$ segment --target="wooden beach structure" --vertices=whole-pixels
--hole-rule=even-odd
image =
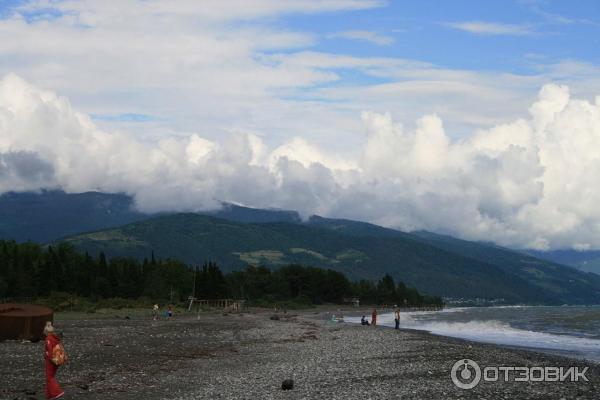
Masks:
[[[245,300],[225,299],[198,299],[191,296],[188,298],[189,302],[188,311],[190,311],[195,303],[201,308],[222,309],[226,310],[237,311],[242,310],[245,306]]]
[[[43,331],[47,321],[53,321],[54,313],[52,309],[38,305],[11,303],[0,304],[0,341],[5,340],[24,340],[39,341],[43,336]]]
[[[343,304],[350,304],[354,307],[360,307],[360,299],[357,297],[354,297],[350,298],[343,298]]]

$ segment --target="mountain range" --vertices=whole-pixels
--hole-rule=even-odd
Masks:
[[[600,275],[600,251],[590,250],[559,249],[561,250],[540,251],[532,250],[525,251],[526,253],[534,257],[561,264],[570,266],[584,272],[591,272]]]
[[[132,199],[126,195],[98,193],[67,194],[58,190],[38,193],[10,193],[0,196],[0,238],[34,241],[44,243],[68,242],[78,249],[94,254],[105,253],[108,257],[128,256],[140,259],[153,257],[180,259],[194,266],[209,260],[216,261],[225,271],[244,267],[249,264],[260,264],[275,268],[292,262],[328,268],[344,272],[351,279],[379,279],[386,273],[426,293],[454,298],[497,300],[504,303],[569,304],[596,304],[600,298],[600,275],[585,273],[564,265],[487,243],[472,242],[424,231],[407,233],[363,222],[313,216],[304,221],[294,211],[254,209],[228,204],[218,211],[203,213],[146,214],[135,211]]]

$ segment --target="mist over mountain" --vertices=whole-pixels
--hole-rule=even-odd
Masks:
[[[40,192],[9,192],[0,195],[0,238],[15,240],[19,242],[28,241],[47,243],[69,235],[123,225],[161,214],[162,213],[143,213],[136,210],[133,197],[123,194],[111,194],[96,192],[90,192],[69,194],[59,190],[45,190]],[[297,212],[273,209],[267,210],[253,209],[223,202],[219,209],[204,212],[204,214],[241,222],[287,222],[298,223],[302,220]]]
[[[81,250],[97,256],[102,251],[110,257],[127,256],[141,260],[152,256],[179,259],[191,265],[197,265],[209,260],[218,262],[225,271],[242,268],[246,265],[264,265],[274,268],[291,263],[299,263],[343,271],[352,279],[378,279],[387,273],[427,293],[455,298],[481,298],[510,303],[558,304],[569,303],[596,303],[600,295],[600,276],[581,272],[566,266],[488,243],[466,241],[425,231],[403,232],[364,222],[315,216],[302,220],[297,212],[284,210],[262,210],[224,203],[221,208],[203,213],[179,213],[145,214],[135,210],[134,200],[128,195],[91,192],[70,195],[61,191],[43,191],[39,193],[7,193],[0,196],[0,238],[49,243],[64,241]]]
[[[43,191],[38,193],[29,192],[17,193],[11,192],[0,195],[0,238],[15,240],[19,242],[27,241],[46,243],[68,235],[122,225],[149,217],[147,215],[134,210],[132,197],[121,194],[108,194],[96,192],[90,192],[74,194],[68,194],[62,191]]]

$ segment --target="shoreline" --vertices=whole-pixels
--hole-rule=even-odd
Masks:
[[[428,333],[434,336],[444,338],[450,338],[478,344],[489,344],[499,346],[508,349],[521,350],[562,357],[573,360],[585,361],[596,365],[600,365],[600,358],[585,358],[584,353],[578,353],[570,356],[570,350],[564,349],[557,349],[516,344],[496,343],[491,341],[479,340],[472,338],[466,338],[457,336],[447,335],[430,331],[426,329],[414,328],[409,328],[400,326],[400,330],[423,332]],[[581,337],[572,335],[542,332],[538,331],[533,332],[541,335],[548,334],[569,339],[586,339]],[[370,319],[370,316],[365,313],[354,313],[350,312],[344,317],[359,318],[364,315]],[[390,314],[394,311],[386,311],[378,313],[378,317],[387,313]],[[384,325],[380,323],[378,326],[394,329],[391,325]],[[360,324],[357,322],[348,322],[352,324]],[[451,309],[454,307],[449,307],[446,309]],[[503,308],[508,306],[502,306]]]
[[[521,351],[525,351],[541,355],[562,358],[567,360],[584,362],[599,366],[600,368],[600,360],[589,359],[573,355],[573,357],[563,353],[570,352],[567,350],[556,350],[537,347],[527,346],[509,345],[475,340],[439,334],[434,333],[430,331],[422,329],[400,328],[400,331],[412,332],[429,335],[437,338],[446,339],[450,339],[463,342],[467,344],[476,345],[488,345],[495,346],[509,350]],[[377,325],[380,327],[394,330],[394,328],[386,325]],[[356,323],[348,323],[352,324],[356,325]]]
[[[436,335],[426,331],[363,326],[350,323],[332,324],[325,319],[333,311],[303,310],[279,314],[280,320],[271,320],[272,311],[226,314],[214,312],[180,316],[155,322],[146,318],[59,319],[56,324],[63,334],[70,361],[56,376],[67,392],[66,399],[288,399],[319,398],[327,399],[450,398],[597,398],[596,393],[600,393],[600,366],[589,362],[539,352]],[[468,357],[484,366],[588,366],[588,382],[483,382],[470,391],[456,388],[449,377],[454,362]],[[43,372],[42,347],[41,343],[0,342],[0,350],[9,357],[0,366],[0,375],[8,377],[9,386],[0,388],[0,399],[43,399]],[[292,391],[281,391],[281,381],[293,378],[295,385]]]

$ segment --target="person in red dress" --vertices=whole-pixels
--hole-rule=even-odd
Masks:
[[[63,396],[64,392],[59,385],[55,377],[57,371],[59,366],[54,363],[52,359],[53,357],[54,349],[56,345],[61,343],[60,339],[54,333],[54,328],[51,322],[47,322],[44,332],[46,336],[45,343],[45,361],[46,383],[46,399],[57,399]]]
[[[372,320],[371,324],[372,326],[376,326],[377,318],[377,312],[375,308],[372,313]]]

